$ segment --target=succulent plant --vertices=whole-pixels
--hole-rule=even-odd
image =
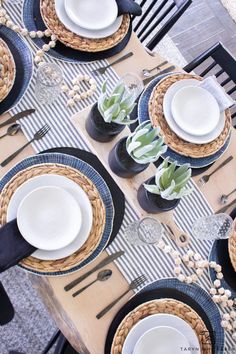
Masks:
[[[149,163],[154,162],[158,159],[160,155],[166,152],[167,148],[164,144],[164,139],[158,135],[160,134],[160,128],[153,128],[150,122],[146,121],[137,127],[133,133],[129,135],[126,141],[126,148],[128,153],[137,163],[141,164],[145,164]]]
[[[144,184],[144,188],[151,193],[161,195],[161,197],[168,200],[179,199],[184,196],[188,195],[192,190],[186,186],[191,176],[191,169],[187,163],[179,167],[178,168],[175,162],[169,163],[168,159],[165,159],[163,163],[157,168],[155,176],[155,184],[152,185]]]
[[[98,100],[98,109],[103,118],[105,122],[109,123],[113,122],[114,123],[125,125],[134,123],[137,119],[131,120],[129,115],[133,110],[135,106],[135,96],[129,92],[123,83],[118,83],[114,89],[110,96],[108,96],[107,91],[107,86],[105,81],[102,86],[102,93]]]

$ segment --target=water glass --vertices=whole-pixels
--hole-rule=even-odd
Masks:
[[[131,73],[127,73],[121,78],[120,82],[121,82],[125,85],[129,92],[134,94],[135,98],[136,100],[142,92],[144,88],[144,86],[142,80],[135,74]]]
[[[61,85],[63,78],[63,73],[59,66],[53,63],[45,63],[39,67],[37,72],[36,87],[36,96],[39,102],[45,105],[48,105],[52,103],[57,99],[61,92]]]
[[[192,226],[192,230],[193,236],[200,240],[209,240],[226,239],[230,237],[233,231],[233,219],[227,214],[222,213],[220,214],[215,214],[197,219],[193,224]]]
[[[152,245],[156,243],[161,239],[162,235],[162,226],[160,222],[158,220],[151,217],[146,217],[142,219],[129,224],[125,230],[124,235],[125,239],[131,244],[137,246],[139,246]]]

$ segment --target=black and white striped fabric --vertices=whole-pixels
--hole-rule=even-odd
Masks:
[[[70,121],[70,117],[77,112],[96,101],[99,91],[90,99],[78,103],[76,107],[70,108],[66,107],[67,96],[63,93],[56,102],[49,106],[43,106],[38,103],[34,94],[36,82],[35,72],[27,91],[20,103],[12,111],[13,114],[25,109],[32,108],[38,109],[32,118],[22,120],[23,130],[29,140],[33,135],[45,122],[51,126],[51,130],[45,138],[33,145],[35,152],[39,152],[43,150],[55,147],[66,146],[76,147],[88,150],[88,146],[79,133],[74,127]],[[121,249],[125,251],[125,255],[117,261],[117,265],[124,276],[129,282],[140,274],[147,274],[149,282],[162,278],[173,276],[173,262],[169,256],[165,254],[156,247],[134,247],[129,245],[125,240],[123,236],[126,226],[139,218],[132,206],[126,200],[126,209],[123,223],[119,233],[108,249],[108,254]],[[193,190],[192,194],[182,199],[174,213],[174,218],[178,226],[185,231],[191,233],[191,226],[194,220],[202,216],[211,214],[212,210],[208,203],[198,188],[192,180],[189,184]],[[65,81],[69,84],[77,73],[85,73],[89,74],[92,70],[106,63],[106,61],[86,64],[71,64],[58,61],[47,56],[46,61],[54,61],[60,66],[64,73]],[[191,238],[191,248],[195,251],[199,252],[204,258],[208,259],[211,247],[211,242],[202,242]],[[100,88],[105,76],[108,81],[108,86],[111,90],[119,78],[113,69],[109,69],[104,77],[96,79]],[[21,4],[19,3],[13,6],[8,2],[7,7],[8,12],[15,21],[22,25],[21,20]],[[205,290],[209,289],[211,285],[209,276],[206,272],[199,282]],[[230,336],[227,334],[227,346],[233,348],[233,342]],[[30,40],[28,42],[33,53],[35,53],[36,49]],[[174,243],[165,237],[165,239],[175,247]]]

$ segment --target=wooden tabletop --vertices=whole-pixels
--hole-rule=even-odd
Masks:
[[[104,345],[108,329],[111,322],[117,312],[132,294],[130,293],[105,316],[99,320],[96,319],[96,314],[106,305],[120,294],[127,289],[127,282],[114,263],[108,266],[113,272],[112,276],[106,283],[98,282],[94,286],[89,288],[78,297],[72,299],[71,292],[64,292],[64,286],[93,267],[103,258],[107,255],[105,251],[91,264],[81,270],[69,275],[58,277],[41,277],[34,275],[29,275],[33,285],[38,291],[46,307],[56,322],[58,327],[68,339],[75,349],[80,353],[102,354],[104,351]],[[88,110],[85,110],[72,118],[73,123],[79,128],[81,133],[86,139],[88,144],[92,151],[96,151],[97,155],[101,160],[125,193],[125,196],[140,216],[145,214],[138,204],[136,199],[137,189],[141,182],[154,174],[154,167],[150,166],[148,169],[132,179],[122,179],[116,176],[111,172],[107,163],[107,156],[110,149],[121,136],[127,134],[125,130],[122,134],[111,143],[104,144],[95,142],[89,138],[84,128],[84,123]],[[236,157],[230,164],[213,176],[210,180],[201,190],[214,210],[218,210],[220,206],[218,200],[221,194],[230,192],[235,186]],[[159,55],[151,56],[147,53],[135,35],[133,34],[131,39],[128,45],[123,52],[133,51],[135,55],[126,61],[114,67],[118,75],[123,75],[128,72],[133,72],[140,75],[143,68],[151,68],[164,60]],[[16,149],[27,141],[22,133],[14,137],[8,137],[0,141],[0,160],[2,160]],[[209,172],[231,154],[236,156],[236,134],[233,130],[231,143],[225,155],[218,161],[207,171]],[[19,155],[12,163],[0,170],[0,176],[7,172],[16,162],[21,160],[27,156],[35,154],[31,146]],[[173,224],[173,220],[172,213],[164,213],[158,214],[157,218]],[[95,273],[82,283],[85,285],[96,277]],[[4,133],[7,128],[1,128],[0,135]],[[197,181],[201,176],[193,178]],[[118,57],[124,54],[120,53]],[[114,58],[109,59],[111,62]]]

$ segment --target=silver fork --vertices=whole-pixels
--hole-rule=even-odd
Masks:
[[[232,159],[233,161],[233,156],[229,156],[226,160],[221,163],[218,167],[209,174],[207,175],[202,176],[199,181],[200,186],[202,186],[206,184],[209,180],[212,175],[219,170],[229,163]]]
[[[30,144],[35,141],[37,141],[41,139],[47,134],[50,129],[50,127],[46,124],[35,133],[33,138],[23,146],[16,151],[4,160],[0,165],[2,167],[6,166],[10,161],[11,161],[21,152]]]
[[[117,59],[111,63],[105,66],[99,68],[92,71],[90,72],[93,74],[97,76],[99,75],[103,75],[109,67],[110,67],[125,60],[130,57],[134,55],[133,52],[130,52],[121,57]]]
[[[121,295],[112,302],[96,315],[96,318],[99,319],[102,317],[114,306],[128,293],[132,290],[136,289],[147,281],[147,279],[145,275],[141,275],[135,279],[129,284],[129,288]]]
[[[149,77],[154,70],[160,70],[161,67],[169,63],[167,62],[169,61],[164,61],[162,62],[158,65],[157,65],[154,67],[150,69],[144,69],[143,68],[142,73],[144,77]]]

